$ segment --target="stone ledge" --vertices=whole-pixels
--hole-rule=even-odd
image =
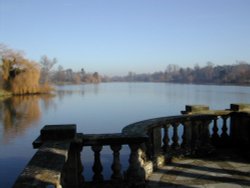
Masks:
[[[62,173],[64,166],[68,158],[68,154],[70,146],[70,142],[45,142],[41,147],[36,153],[18,178],[13,187],[13,188],[34,187],[40,188],[44,188],[49,185],[53,185],[56,187],[60,186]]]

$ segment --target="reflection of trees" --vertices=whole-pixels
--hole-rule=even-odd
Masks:
[[[62,90],[58,89],[56,92],[56,93],[60,100],[61,100],[66,96],[72,96],[74,94],[78,94],[82,96],[86,95],[85,94],[84,90]]]
[[[41,113],[39,102],[40,100],[47,102],[51,96],[41,96],[43,97],[36,95],[29,96],[25,95],[27,96],[15,96],[7,99],[2,102],[1,112],[1,119],[3,126],[3,140],[4,142],[8,142],[11,138],[15,138],[18,135],[20,135],[24,133],[26,129],[27,129],[35,124],[39,121]]]

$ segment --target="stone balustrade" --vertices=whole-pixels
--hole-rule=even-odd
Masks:
[[[45,188],[54,187],[58,188],[77,187],[100,187],[103,185],[111,187],[144,187],[146,179],[154,170],[163,165],[175,155],[192,155],[199,156],[212,154],[217,148],[228,147],[236,147],[244,151],[248,156],[250,153],[250,112],[250,105],[242,104],[232,104],[228,110],[210,110],[208,106],[186,106],[186,110],[182,111],[182,115],[158,118],[138,122],[124,127],[121,133],[111,134],[85,134],[76,132],[76,125],[54,125],[46,126],[41,130],[41,134],[33,143],[34,148],[38,148],[38,150],[16,181],[13,188],[28,187],[34,187]],[[91,147],[94,158],[92,169],[93,173],[92,181],[87,181],[83,176],[84,167],[82,164],[81,150],[85,147]],[[112,152],[112,163],[110,167],[113,170],[109,180],[104,180],[103,175],[103,165],[101,160],[102,150],[103,146],[109,146]],[[128,160],[129,164],[127,169],[123,172],[121,166],[120,151],[125,144],[130,148]]]

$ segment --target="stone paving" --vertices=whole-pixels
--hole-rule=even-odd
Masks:
[[[152,174],[149,178],[147,186],[149,188],[177,187],[180,188],[197,188],[195,187],[204,188],[245,188],[250,187],[250,162],[243,159],[236,155],[234,156],[228,155],[223,153],[218,156],[211,158],[205,158],[201,159],[195,158],[186,158],[180,159],[176,158],[172,160],[172,162],[162,167]]]

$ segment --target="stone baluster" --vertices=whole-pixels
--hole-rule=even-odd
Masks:
[[[132,187],[137,187],[145,183],[145,172],[143,168],[141,166],[141,161],[140,157],[139,144],[130,144],[129,146],[131,151],[129,159],[129,165],[128,169],[126,173],[126,179]]]
[[[220,136],[224,137],[228,137],[229,135],[227,133],[228,128],[227,127],[227,118],[229,117],[225,116],[222,116],[223,122],[222,131],[222,135]]]
[[[83,184],[85,180],[83,174],[82,176],[84,168],[84,167],[81,160],[81,154],[83,147],[83,146],[78,145],[77,149],[76,160],[78,168],[78,176],[77,174],[78,178],[78,181],[80,186],[79,186],[80,188]]]
[[[183,134],[182,138],[183,140],[181,146],[187,153],[190,149],[191,135],[191,122],[187,121],[182,123],[183,127]]]
[[[218,127],[217,119],[218,119],[217,117],[215,120],[214,118],[214,122],[212,130],[213,131],[212,136],[212,142],[214,146],[218,146],[219,144],[219,140]]]
[[[168,124],[164,126],[164,134],[162,142],[163,140],[163,151],[166,152],[169,148],[169,141],[170,141],[168,133],[169,127],[171,125]]]
[[[95,145],[91,147],[94,152],[94,164],[92,168],[94,173],[93,180],[95,182],[101,182],[103,181],[103,177],[102,172],[103,168],[101,163],[100,154],[101,149],[102,151],[102,146],[98,145]]]
[[[198,131],[199,133],[199,129],[198,125],[199,127],[199,122],[195,121],[193,121],[192,124],[191,128],[192,130],[191,145],[191,151],[194,155],[195,154],[199,146],[199,135]]]
[[[113,180],[121,180],[122,178],[121,170],[120,155],[119,151],[121,150],[121,145],[111,145],[110,147],[113,152],[113,162],[111,167],[113,171],[113,175],[112,173],[111,178]]]
[[[201,131],[202,129],[201,133],[203,134],[200,135],[202,143],[203,144],[210,144],[210,139],[209,126],[211,122],[211,120],[204,120],[203,122],[202,120]]]
[[[179,146],[178,139],[179,141],[178,134],[178,129],[179,123],[175,122],[177,123],[174,123],[172,124],[173,128],[173,135],[172,140],[173,142],[171,146],[174,150],[175,149],[179,148]]]
[[[229,136],[227,132],[228,128],[227,127],[227,120],[228,116],[222,116],[223,122],[222,130],[221,139],[221,143],[224,147],[225,146],[227,145],[229,140]]]

